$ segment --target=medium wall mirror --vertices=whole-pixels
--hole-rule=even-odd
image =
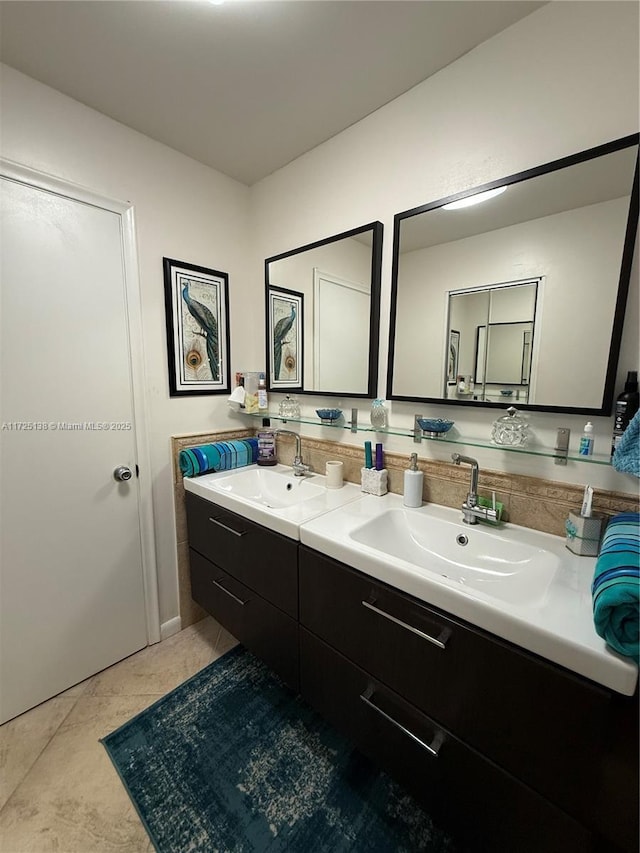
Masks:
[[[488,407],[510,405],[542,411],[570,411],[597,414],[610,414],[638,219],[638,135],[634,135],[397,215],[394,221],[392,296],[387,396],[393,399]]]
[[[377,377],[382,239],[383,227],[381,222],[374,222],[270,258],[265,261],[267,372],[269,390],[357,397],[375,397],[377,389]]]

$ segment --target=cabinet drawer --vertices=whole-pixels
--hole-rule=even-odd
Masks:
[[[591,834],[558,808],[462,743],[447,730],[301,627],[300,637],[301,691],[307,701],[354,742],[366,754],[401,783],[423,804],[430,815],[457,838],[467,842],[472,850],[491,853],[585,853],[593,849]]]
[[[226,572],[190,548],[190,565],[192,597],[196,601],[247,648],[259,657],[293,689],[299,690],[298,624],[255,592],[246,587]]]
[[[278,534],[186,491],[187,520],[190,547],[194,549],[238,580],[296,619],[298,615],[297,560],[298,543]]]
[[[300,550],[300,623],[477,750],[583,821],[594,809],[600,770],[593,758],[599,751],[610,696],[608,692],[426,605],[413,598],[303,546]]]

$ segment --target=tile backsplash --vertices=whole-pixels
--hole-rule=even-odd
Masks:
[[[479,494],[490,497],[493,490],[504,507],[503,520],[564,537],[565,522],[570,510],[580,510],[584,486],[484,469],[480,469]],[[172,436],[172,446],[180,602],[180,614],[183,628],[203,617],[206,613],[191,600],[189,576],[188,543],[183,484],[177,458],[181,449],[203,443],[252,436],[255,430],[246,429]],[[423,501],[451,507],[460,507],[468,491],[469,471],[451,463],[418,458],[418,467],[424,474]],[[339,460],[344,463],[344,480],[359,484],[363,457],[362,448],[331,441],[302,437],[303,459],[317,473],[324,474],[327,460]],[[614,492],[595,489],[593,511],[609,515],[624,511],[637,512],[640,508],[639,493]],[[410,450],[405,454],[385,452],[389,491],[402,494],[404,472],[408,466]],[[292,464],[296,440],[281,435],[278,439],[278,459],[284,464]]]

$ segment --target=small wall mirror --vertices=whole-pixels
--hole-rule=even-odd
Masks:
[[[535,410],[610,414],[638,217],[638,135],[634,135],[458,195],[395,215],[388,397],[394,399],[482,406],[503,406],[507,402]],[[483,195],[488,196],[482,204],[463,205]]]
[[[377,390],[381,260],[383,227],[381,222],[374,222],[266,259],[265,264],[266,304],[266,327],[268,386],[269,390],[358,397],[374,397]]]

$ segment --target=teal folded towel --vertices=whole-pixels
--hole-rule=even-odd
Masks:
[[[183,476],[191,477],[221,470],[227,470],[252,464],[256,462],[258,453],[258,440],[253,438],[242,440],[235,440],[198,446],[180,451],[179,458],[179,466]]]
[[[613,517],[606,528],[596,565],[592,587],[594,622],[597,634],[619,653],[640,662],[640,513],[623,513]]]
[[[640,409],[631,420],[626,428],[614,453],[612,460],[612,464],[615,469],[620,472],[633,474],[640,478]]]

